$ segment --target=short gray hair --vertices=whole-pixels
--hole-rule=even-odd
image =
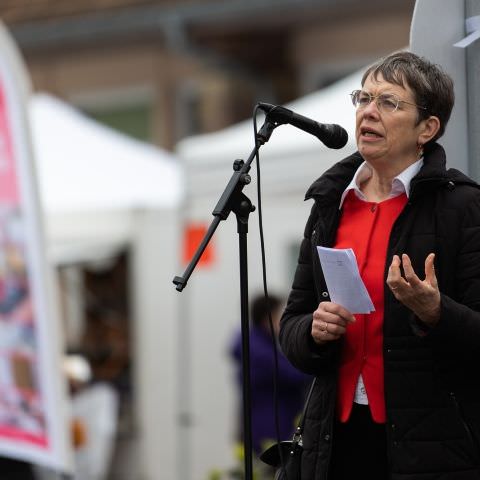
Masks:
[[[379,74],[388,82],[404,87],[407,85],[413,92],[416,104],[426,109],[417,108],[418,115],[417,124],[430,116],[437,116],[440,121],[440,128],[436,135],[431,141],[435,141],[443,135],[454,105],[454,94],[453,81],[449,75],[443,71],[440,66],[432,63],[428,60],[411,52],[402,51],[394,53],[380,60],[368,68],[362,78],[362,87],[370,74],[376,80]]]

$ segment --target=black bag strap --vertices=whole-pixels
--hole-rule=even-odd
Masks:
[[[306,418],[306,415],[312,393],[314,389],[316,381],[316,377],[315,377],[312,382],[308,392],[299,423],[295,432],[295,436],[300,435],[301,435],[303,431]]]
[[[283,441],[273,445],[263,452],[261,454],[259,458],[262,462],[275,467],[281,467],[282,469],[286,468],[286,464],[284,463],[287,459],[298,458],[298,454],[302,451],[302,434],[304,427],[308,407],[313,390],[316,382],[316,378],[314,378],[309,389],[299,422],[294,434],[292,441]],[[283,476],[275,477],[276,478],[286,480],[288,477]],[[298,475],[293,477],[289,474],[288,478],[298,478]]]

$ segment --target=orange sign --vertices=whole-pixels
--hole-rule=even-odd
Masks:
[[[183,254],[183,262],[186,264],[190,262],[197,250],[208,229],[208,225],[201,223],[192,223],[186,225],[184,231]],[[210,266],[214,263],[215,259],[213,239],[211,239],[200,259],[197,265],[199,267],[206,267]]]

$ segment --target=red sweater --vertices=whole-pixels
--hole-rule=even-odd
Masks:
[[[342,209],[342,214],[334,248],[352,248],[355,253],[360,273],[375,307],[375,311],[369,314],[357,314],[355,323],[348,326],[344,338],[340,363],[337,402],[338,417],[341,422],[346,422],[350,414],[359,375],[362,374],[372,416],[375,422],[382,423],[386,421],[384,394],[383,339],[384,295],[384,276],[386,261],[391,262],[386,256],[391,229],[394,223],[407,201],[405,194],[377,203],[363,201],[351,190],[346,197]]]

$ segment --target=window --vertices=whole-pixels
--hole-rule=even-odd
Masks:
[[[135,86],[116,89],[111,89],[93,92],[85,92],[74,95],[70,97],[71,102],[89,116],[99,122],[128,135],[142,141],[152,141],[152,132],[153,102],[154,94],[153,89],[145,86]]]

